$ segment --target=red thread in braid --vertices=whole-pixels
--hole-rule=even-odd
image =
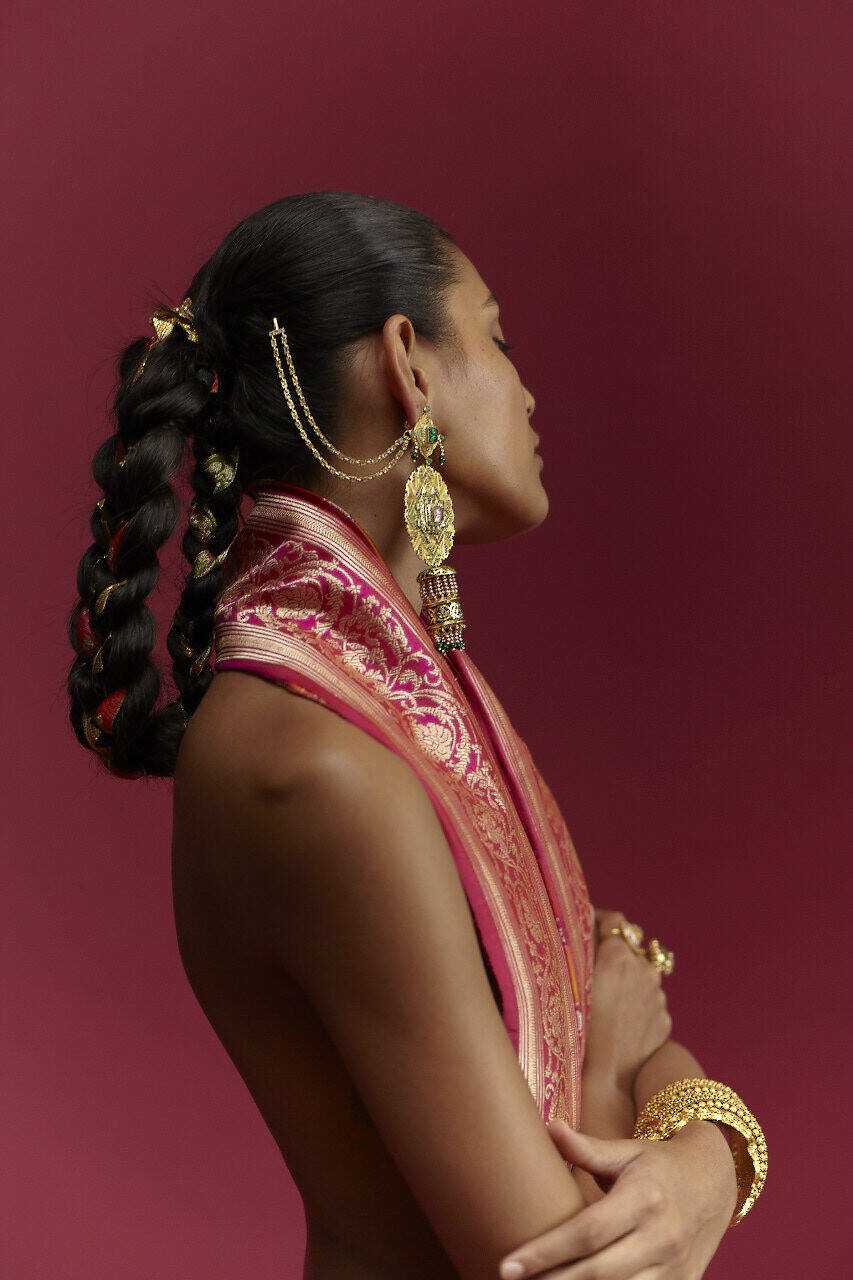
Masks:
[[[84,657],[91,658],[99,647],[98,642],[91,625],[90,613],[88,607],[84,607],[79,612],[76,624],[76,635],[78,646]]]
[[[127,526],[127,522],[123,522],[120,526],[111,539],[109,549],[107,555],[107,562],[111,571],[115,572],[116,567],[115,563],[119,548],[119,541],[122,533]]]
[[[97,727],[106,733],[111,733],[115,718],[123,702],[126,692],[126,687],[122,686],[103,699],[94,712],[93,719]]]

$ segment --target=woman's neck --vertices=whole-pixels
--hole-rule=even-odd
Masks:
[[[403,508],[403,491],[405,482],[395,475],[388,484],[383,483],[388,476],[369,482],[372,487],[329,478],[330,483],[311,485],[313,491],[337,504],[367,533],[387,565],[391,573],[417,613],[421,611],[422,603],[417,577],[427,566],[415,552],[405,524]]]

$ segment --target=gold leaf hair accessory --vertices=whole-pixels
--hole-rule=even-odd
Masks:
[[[144,369],[149,351],[169,335],[176,326],[182,328],[192,342],[197,344],[198,340],[190,298],[186,296],[177,308],[158,308],[150,319],[156,334],[148,340],[142,360],[131,380],[132,387]],[[214,385],[219,384],[214,374]]]

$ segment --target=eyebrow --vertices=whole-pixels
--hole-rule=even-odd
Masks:
[[[491,305],[499,307],[500,305],[496,296],[491,291],[482,305],[482,310]]]

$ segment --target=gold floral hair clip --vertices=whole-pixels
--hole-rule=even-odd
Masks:
[[[186,296],[177,308],[158,308],[150,319],[156,334],[148,340],[142,360],[131,380],[130,386],[133,386],[143,370],[150,350],[169,335],[176,325],[182,328],[192,342],[197,343],[198,337],[194,324],[195,322],[190,298]],[[219,381],[214,377],[214,385]]]

